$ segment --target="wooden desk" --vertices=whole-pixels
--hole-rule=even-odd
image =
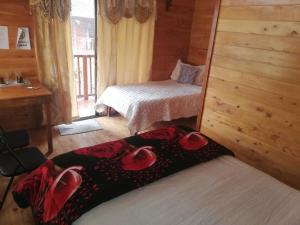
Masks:
[[[35,84],[32,84],[33,87],[37,87],[39,89],[30,89],[25,86],[12,87],[8,87],[0,88],[0,109],[11,107],[15,107],[33,105],[45,105],[46,113],[47,134],[48,142],[48,151],[45,155],[50,155],[53,151],[52,135],[51,118],[51,112],[50,108],[51,96],[52,94],[46,87],[39,83]]]

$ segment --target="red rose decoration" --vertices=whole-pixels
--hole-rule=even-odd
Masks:
[[[44,207],[44,211],[43,218],[44,222],[47,222],[54,218],[60,211],[68,200],[77,190],[80,186],[82,182],[82,180],[81,175],[75,170],[80,170],[84,167],[79,166],[75,167],[75,166],[64,170],[56,177],[53,183],[50,187],[48,191],[45,196]]]
[[[166,128],[153,131],[143,133],[139,135],[141,137],[145,139],[150,139],[167,140],[172,140],[174,137],[176,133],[176,128],[172,127],[168,127],[170,128]]]
[[[135,150],[122,158],[121,163],[122,163],[122,167],[124,170],[135,171],[142,170],[146,168],[150,167],[155,163],[157,158],[156,157],[155,153],[151,151],[152,147],[150,146],[145,146]]]
[[[184,149],[189,150],[198,150],[204,146],[208,144],[208,143],[207,139],[206,139],[197,132],[192,132],[186,135],[180,140],[180,144]]]
[[[39,193],[44,193],[44,190],[47,190],[49,186],[53,183],[53,181],[52,177],[58,175],[57,171],[55,171],[53,162],[51,160],[47,160],[46,162],[26,176],[20,179],[16,185],[14,187],[13,192],[18,194],[19,198],[21,197],[24,203],[25,204],[31,202],[33,207],[38,208],[42,204],[43,198],[44,196]],[[28,205],[24,205],[25,208]]]
[[[118,142],[114,141],[115,142],[111,142],[98,145],[92,147],[84,148],[80,149],[75,151],[76,154],[79,154],[97,158],[111,158],[117,154],[119,152],[126,146],[129,144],[119,141]]]

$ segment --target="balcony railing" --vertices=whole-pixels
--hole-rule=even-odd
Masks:
[[[74,64],[73,62],[75,76],[77,97],[84,97],[85,101],[86,99],[87,101],[89,96],[95,96],[95,56],[93,55],[76,55],[78,54],[74,55]]]

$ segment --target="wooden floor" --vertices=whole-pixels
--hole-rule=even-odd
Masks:
[[[102,117],[97,119],[104,129],[99,131],[67,136],[60,136],[57,128],[53,128],[53,132],[54,154],[49,157],[51,158],[56,155],[75,149],[82,147],[93,145],[99,143],[120,139],[131,135],[127,127],[127,121],[121,117]],[[21,209],[17,207],[12,198],[10,193],[2,210],[0,212],[0,225],[33,225],[34,223],[31,213],[31,209]],[[47,152],[46,130],[42,129],[31,131],[32,145],[37,146],[42,152]],[[170,122],[163,122],[153,125],[150,129],[162,127],[170,124],[185,125],[189,126],[194,128],[196,121],[195,117],[188,119],[182,119]],[[0,190],[1,196],[7,184],[7,180],[0,177]]]

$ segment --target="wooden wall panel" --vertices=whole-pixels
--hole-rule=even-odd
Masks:
[[[10,76],[14,78],[14,72],[21,72],[23,76],[32,80],[38,80],[37,63],[35,56],[33,28],[33,20],[29,12],[29,4],[28,0],[4,0],[0,2],[0,25],[4,26],[8,26],[9,38],[9,45],[10,49],[6,50],[0,49],[0,76],[5,77]],[[14,108],[0,111],[0,125],[1,125],[8,129],[13,129],[23,127],[23,128],[36,127],[41,121],[41,112],[40,107],[24,107],[20,108]],[[31,50],[17,50],[16,47],[17,29],[24,26],[25,27],[29,27],[31,40]]]
[[[299,64],[300,60],[300,0],[222,0],[221,8],[208,86],[201,131],[218,142],[230,148],[236,153],[237,157],[254,166],[295,187],[300,189],[300,68]]]
[[[178,59],[187,60],[188,53],[190,40],[190,34],[192,23],[193,18],[194,6],[195,1],[193,0],[185,1],[187,0],[173,0],[172,5],[168,11],[166,11],[165,6],[165,0],[157,0],[157,18],[155,30],[154,50],[153,57],[152,76],[152,80],[165,80],[170,78],[170,75],[175,66]]]
[[[8,76],[8,74],[15,72],[20,72],[26,77],[30,77],[30,79],[37,79],[37,65],[35,56],[33,36],[33,25],[32,16],[29,15],[29,5],[28,0],[13,0],[9,1],[0,1],[0,25],[8,26],[9,36],[9,42],[10,50],[0,50],[0,76]],[[32,50],[17,50],[16,45],[17,31],[18,27],[24,27],[29,27],[31,39]]]
[[[207,0],[209,1],[201,0],[196,0],[195,4],[195,8],[192,26],[190,44],[189,48],[188,61],[189,62],[196,65],[205,64],[210,35],[213,16],[215,3],[215,0]]]

